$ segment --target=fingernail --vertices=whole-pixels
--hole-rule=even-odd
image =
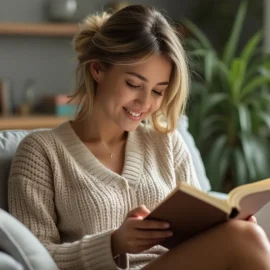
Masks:
[[[165,223],[164,226],[164,228],[169,228],[170,226],[170,224],[169,223]]]

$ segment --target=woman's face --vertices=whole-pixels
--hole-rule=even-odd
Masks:
[[[160,108],[164,94],[169,83],[172,67],[172,63],[164,56],[157,55],[153,56],[146,62],[134,65],[115,65],[111,67],[106,71],[100,70],[96,72],[94,77],[97,81],[97,92],[94,104],[94,108],[102,111],[105,118],[114,122],[118,127],[124,131],[132,131],[136,129],[142,120],[146,118]]]

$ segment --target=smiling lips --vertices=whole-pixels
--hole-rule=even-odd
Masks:
[[[124,107],[124,110],[133,118],[131,119],[138,120],[139,120],[142,114],[142,112],[140,113],[132,111]]]

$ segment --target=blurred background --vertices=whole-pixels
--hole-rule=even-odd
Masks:
[[[192,77],[191,96],[187,112],[189,118],[190,130],[203,159],[207,174],[214,190],[226,192],[235,186],[267,177],[270,173],[268,150],[269,140],[270,117],[268,112],[270,99],[269,85],[270,75],[270,61],[268,55],[270,51],[270,0],[261,1],[253,0],[246,1],[234,0],[166,0],[117,1],[99,0],[11,0],[0,2],[0,130],[13,129],[27,129],[53,127],[66,120],[74,114],[75,104],[67,104],[67,95],[74,90],[76,58],[70,42],[77,31],[77,24],[92,12],[110,9],[117,10],[129,4],[147,4],[154,5],[178,25],[178,30],[189,57]]]

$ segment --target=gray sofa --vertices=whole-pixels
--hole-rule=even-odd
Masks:
[[[0,240],[5,239],[4,241],[0,241],[0,269],[24,269],[39,270],[48,269],[52,270],[57,268],[53,261],[48,253],[38,240],[34,237],[28,229],[8,213],[7,202],[7,182],[12,158],[21,140],[27,135],[34,131],[18,130],[12,131],[1,131],[0,134],[0,209],[0,235]],[[210,191],[210,185],[205,173],[204,167],[199,153],[195,145],[192,137],[187,130],[188,126],[187,118],[183,117],[179,122],[178,129],[187,145],[191,154],[195,168],[203,190]],[[215,193],[217,196],[225,198],[227,195]]]
[[[20,141],[28,134],[33,131],[1,131],[0,134],[0,270],[56,270],[58,268],[48,252],[34,235],[21,223],[7,212],[8,211],[7,198],[7,182],[12,158]]]

